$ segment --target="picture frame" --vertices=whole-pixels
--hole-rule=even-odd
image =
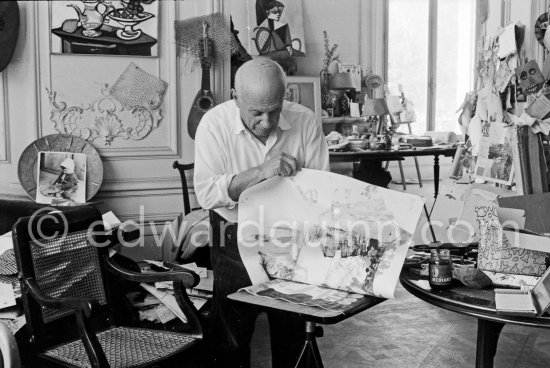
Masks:
[[[321,94],[320,81],[319,77],[307,76],[287,76],[287,92],[285,99],[302,105],[313,111],[317,121],[320,127],[322,122]]]
[[[38,188],[36,192],[36,202],[39,203],[57,206],[71,206],[86,203],[86,164],[87,158],[85,153],[41,151],[38,152],[37,179]]]
[[[158,57],[159,19],[159,0],[147,4],[143,3],[137,6],[125,0],[115,0],[108,2],[96,0],[50,0],[50,45],[52,54],[73,54],[122,56],[120,55]]]

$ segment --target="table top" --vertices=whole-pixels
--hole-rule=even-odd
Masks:
[[[494,289],[492,288],[478,290],[465,287],[458,283],[453,285],[450,289],[442,290],[433,290],[429,289],[427,278],[411,272],[408,268],[404,268],[401,273],[400,278],[401,283],[406,290],[417,297],[431,304],[445,309],[483,319],[503,323],[511,323],[534,327],[541,327],[550,328],[550,319],[547,315],[540,317],[499,315],[496,312],[494,296]]]
[[[391,150],[360,150],[340,152],[329,151],[330,158],[334,160],[347,160],[345,161],[363,159],[378,159],[382,160],[389,159],[395,159],[400,157],[421,156],[443,155],[449,157],[454,157],[457,147],[437,146],[431,147],[418,147],[409,149]]]
[[[145,45],[152,46],[157,43],[156,39],[148,35],[144,32],[137,38],[133,40],[125,40],[121,39],[116,36],[116,28],[104,25],[100,30],[102,33],[100,36],[91,38],[82,35],[82,28],[78,27],[76,31],[72,33],[64,31],[61,27],[52,29],[52,33],[60,37],[69,41],[74,41],[94,43],[104,44],[131,45]]]
[[[241,290],[227,296],[231,300],[251,304],[259,307],[265,310],[281,310],[294,313],[308,321],[325,324],[334,324],[365,310],[370,308],[384,301],[386,299],[370,296],[366,296],[349,305],[344,311],[333,311],[321,308],[295,304],[285,301],[262,296],[253,295],[245,291]]]

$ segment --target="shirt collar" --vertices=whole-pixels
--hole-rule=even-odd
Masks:
[[[239,134],[243,132],[247,132],[243,122],[240,115],[240,111],[235,101],[233,101],[235,108],[235,113],[232,132],[235,134]],[[278,126],[278,129],[285,131],[290,129],[291,125],[284,115],[284,105],[286,104],[286,100],[283,104],[283,109],[280,115]]]

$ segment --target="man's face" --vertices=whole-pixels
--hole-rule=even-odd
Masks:
[[[249,130],[257,137],[267,137],[277,128],[283,103],[284,92],[273,90],[268,90],[261,94],[245,93],[237,97],[237,102],[242,120]]]

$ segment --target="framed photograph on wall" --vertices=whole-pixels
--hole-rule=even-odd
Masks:
[[[86,154],[69,152],[38,152],[37,176],[38,188],[36,192],[36,203],[49,204],[59,206],[71,206],[80,203],[86,203]]]
[[[287,76],[287,92],[285,98],[290,101],[298,103],[310,109],[315,113],[317,121],[321,125],[322,121],[321,116],[321,102],[320,81],[319,77],[303,76]]]
[[[126,0],[115,0],[108,2],[93,0],[69,1],[63,0],[59,1],[51,1],[51,53],[68,54],[130,55],[135,56],[158,56],[158,27],[159,1],[151,0],[130,1]]]

